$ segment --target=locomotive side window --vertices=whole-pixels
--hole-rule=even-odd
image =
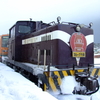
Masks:
[[[30,26],[20,25],[18,29],[18,32],[21,33],[29,33],[31,31],[31,27]]]
[[[15,25],[14,27],[10,29],[9,36],[9,38],[11,38],[15,36]]]
[[[2,39],[2,47],[7,47],[8,46],[8,42],[9,36],[3,36]]]

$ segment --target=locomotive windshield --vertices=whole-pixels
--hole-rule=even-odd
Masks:
[[[3,36],[2,39],[2,47],[7,47],[8,46],[8,42],[9,36]]]
[[[30,26],[20,25],[18,31],[20,33],[29,33],[31,31],[31,27]]]

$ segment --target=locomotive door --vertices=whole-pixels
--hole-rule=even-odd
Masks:
[[[8,53],[9,51],[8,55],[11,60],[14,60],[15,54],[15,40],[13,40],[9,39],[9,46]]]
[[[12,40],[11,43],[11,48],[12,60],[15,60],[15,40]]]
[[[52,63],[52,39],[51,41],[52,34],[46,34],[46,40],[45,44],[44,57],[44,63],[48,64],[46,65],[51,65]],[[45,60],[46,58],[46,62]]]

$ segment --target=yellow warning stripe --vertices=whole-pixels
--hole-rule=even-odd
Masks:
[[[100,69],[96,68],[92,70],[91,75],[93,76],[97,75],[100,76]]]
[[[71,75],[73,76],[75,73],[75,71],[74,70],[70,70]]]
[[[76,70],[79,72],[84,72],[84,70],[82,69],[80,70]]]
[[[99,68],[98,76],[100,76],[100,70]]]
[[[97,69],[93,69],[91,75],[94,76]]]
[[[47,87],[45,83],[44,84],[44,91],[46,91]]]
[[[49,77],[49,83],[52,90],[55,91],[57,90],[54,82],[52,78],[53,77]]]
[[[60,75],[58,71],[55,71],[54,74],[58,76],[57,80],[59,85],[61,85],[61,79]]]
[[[66,71],[62,71],[62,72],[64,76],[68,76],[68,73]]]
[[[48,72],[46,72],[44,73],[47,78],[47,80],[52,90],[55,91],[57,90],[52,77],[48,77]],[[47,87],[45,83],[44,84],[44,89],[45,91]]]

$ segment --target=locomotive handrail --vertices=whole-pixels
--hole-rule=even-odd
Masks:
[[[74,70],[83,69],[87,69],[88,71],[88,68],[84,66],[85,67],[74,66],[74,69],[73,67],[71,68],[66,68],[58,69],[59,71],[66,70]],[[48,72],[50,72],[50,67],[53,66],[51,67],[55,66],[53,67],[58,66],[69,66],[67,65],[48,65]],[[72,65],[74,64],[69,64]]]
[[[40,49],[38,49],[38,66],[39,68],[40,58]]]
[[[100,65],[100,64],[90,64],[91,67],[92,65],[94,69],[96,67],[100,68],[100,66],[96,66],[96,65]]]
[[[100,64],[89,64],[93,66],[94,65],[100,65]]]
[[[79,25],[81,27],[91,28],[92,26],[92,22],[88,25],[90,26],[87,25],[75,23],[69,22],[63,22],[60,24],[65,24],[72,25],[70,24],[78,26],[76,25]]]
[[[50,24],[56,25],[55,21],[51,21],[53,22],[47,23],[49,24],[52,25]]]
[[[65,24],[63,23],[70,25],[70,24],[75,25],[80,25],[77,23],[67,22],[63,22],[60,24]]]
[[[46,68],[46,50],[44,50],[44,71]]]

